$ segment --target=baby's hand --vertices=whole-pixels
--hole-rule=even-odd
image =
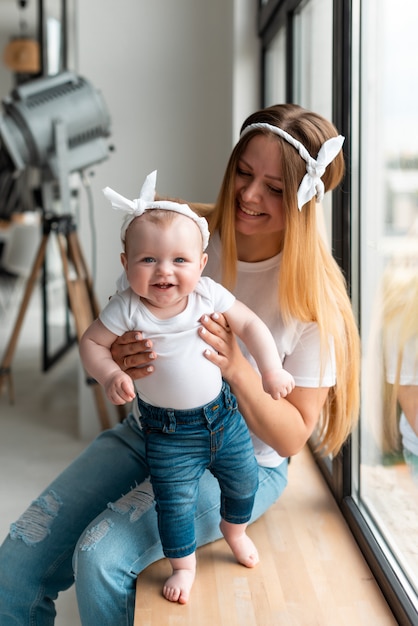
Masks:
[[[270,394],[273,399],[277,400],[281,397],[285,397],[295,388],[295,382],[293,377],[290,373],[283,369],[278,369],[274,370],[270,370],[264,373],[262,377],[263,388],[265,392]]]
[[[106,381],[104,387],[107,397],[114,405],[121,405],[131,401],[135,398],[135,388],[132,379],[124,371],[118,371],[113,373]]]

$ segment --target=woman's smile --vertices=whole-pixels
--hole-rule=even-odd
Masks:
[[[257,212],[247,207],[238,200],[237,203],[237,208],[243,212],[246,215],[254,217],[257,217],[266,215],[265,213],[261,212]]]

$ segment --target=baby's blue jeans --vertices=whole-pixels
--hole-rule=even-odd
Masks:
[[[53,626],[55,618],[55,600],[60,592],[70,587],[75,580],[80,619],[83,626],[131,626],[133,622],[137,575],[150,564],[163,557],[152,489],[147,479],[149,472],[145,457],[144,434],[131,414],[124,422],[100,434],[71,465],[54,480],[11,527],[10,532],[0,549],[0,626]],[[200,481],[195,527],[198,547],[221,537],[219,526],[219,509],[220,495],[218,481],[206,470]],[[259,483],[251,521],[256,520],[278,499],[287,484],[287,462],[275,468],[258,467]]]
[[[196,548],[194,525],[200,479],[207,468],[218,479],[221,492],[220,513],[223,519],[230,523],[243,524],[250,520],[256,491],[258,486],[258,468],[250,435],[246,423],[238,410],[236,398],[231,392],[229,385],[224,380],[220,394],[211,402],[198,408],[183,410],[175,410],[152,406],[138,398],[141,421],[145,435],[146,452],[158,515],[158,524],[164,555],[170,558],[181,558],[194,552]]]

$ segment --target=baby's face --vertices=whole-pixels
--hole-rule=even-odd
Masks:
[[[172,315],[184,309],[187,303],[187,296],[194,290],[206,263],[207,255],[202,252],[202,237],[199,229],[193,220],[180,214],[175,214],[172,220],[155,222],[143,217],[138,218],[131,223],[126,234],[126,252],[122,254],[122,261],[131,287],[151,309],[167,309]]]

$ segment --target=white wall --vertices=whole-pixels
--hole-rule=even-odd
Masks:
[[[113,291],[115,280],[120,271],[119,214],[113,211],[102,196],[101,189],[107,184],[129,198],[137,197],[145,175],[154,169],[158,170],[157,188],[160,193],[191,200],[210,201],[215,200],[231,148],[236,139],[239,126],[246,115],[258,107],[258,46],[256,34],[256,0],[121,0],[79,0],[75,5],[76,70],[102,92],[112,117],[112,143],[116,147],[109,160],[95,167],[91,182],[94,200],[94,226],[92,230],[85,192],[81,192],[79,234],[89,265],[95,267],[91,255],[93,230],[97,243],[96,291],[102,305]],[[80,373],[80,435],[88,439],[99,426],[91,403],[90,390],[85,388]],[[3,71],[0,75],[0,94],[7,95],[10,83],[5,86]],[[9,25],[11,0],[0,2],[0,24],[2,24],[2,2],[8,5]],[[0,42],[6,38],[0,26]]]
[[[155,0],[148,2],[129,0],[117,4],[112,0],[90,0],[78,3],[78,50],[79,72],[91,80],[103,93],[113,120],[113,141],[116,149],[109,161],[97,167],[92,183],[94,193],[98,259],[96,288],[102,304],[110,294],[120,269],[118,257],[120,216],[114,213],[102,198],[101,189],[108,184],[131,199],[137,196],[145,175],[154,169],[158,170],[158,192],[192,200],[213,201],[216,197],[228,156],[236,137],[234,115],[241,122],[246,115],[258,106],[258,46],[256,36],[256,2],[252,0]],[[91,392],[80,385],[81,394],[80,411],[81,435],[88,438],[98,423],[91,418]],[[87,211],[82,213],[81,220],[85,249],[89,249]]]
[[[120,269],[118,259],[120,214],[115,214],[101,195],[101,188],[108,184],[130,198],[137,197],[145,175],[154,169],[158,170],[157,188],[160,192],[190,199],[213,200],[232,141],[232,21],[233,17],[232,2],[223,0],[154,0],[150,2],[127,0],[117,4],[112,0],[91,0],[78,3],[79,72],[91,80],[102,92],[111,113],[115,150],[108,162],[97,167],[95,177],[92,182],[96,203],[95,211],[98,240],[99,269],[97,275],[97,290],[102,301],[106,298]],[[113,246],[115,255],[108,255],[109,246]],[[95,26],[100,19],[100,28]]]

